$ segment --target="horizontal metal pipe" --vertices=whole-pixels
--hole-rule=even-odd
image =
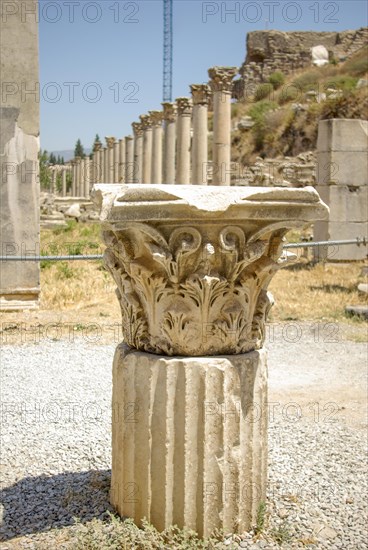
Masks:
[[[356,239],[348,240],[323,241],[312,242],[290,243],[283,245],[283,248],[287,249],[294,248],[305,248],[323,246],[345,245],[349,245],[353,244],[367,246],[367,241],[365,237],[357,237]]]
[[[0,256],[0,261],[68,261],[91,260],[102,260],[104,255],[77,255],[55,256],[13,256]],[[348,240],[323,241],[313,242],[290,243],[283,245],[283,249],[300,248],[309,248],[321,246],[348,245],[354,244],[360,246],[360,245],[367,246],[367,239],[364,237],[357,237],[356,239]]]

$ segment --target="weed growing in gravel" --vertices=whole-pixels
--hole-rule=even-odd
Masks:
[[[258,534],[262,532],[265,526],[266,512],[266,503],[262,501],[259,505],[257,513],[257,517],[256,524],[255,533]]]
[[[103,521],[95,519],[84,525],[76,519],[76,528],[70,531],[71,540],[67,541],[72,543],[74,550],[129,550],[136,549],[159,550],[168,550],[174,548],[177,550],[192,550],[196,549],[205,550],[213,550],[214,546],[221,538],[222,534],[218,533],[208,539],[201,540],[194,531],[186,529],[182,530],[174,526],[167,529],[161,533],[145,520],[143,522],[142,528],[138,528],[134,523],[132,519],[123,520],[109,512],[106,512],[107,520]]]
[[[286,521],[282,521],[278,527],[271,530],[271,535],[278,544],[282,544],[290,541],[292,537],[291,536],[290,527]]]

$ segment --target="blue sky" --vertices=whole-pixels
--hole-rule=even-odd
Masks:
[[[73,148],[79,137],[85,147],[90,147],[97,132],[102,139],[105,135],[113,135],[119,138],[131,133],[131,123],[149,110],[160,109],[162,97],[163,0],[96,0],[40,0],[40,72],[41,94],[41,148],[51,151]],[[207,69],[214,65],[241,65],[245,58],[245,41],[247,32],[269,28],[286,31],[307,30],[333,31],[358,28],[367,24],[367,3],[363,0],[328,1],[304,0],[295,1],[281,0],[228,1],[174,0],[174,59],[173,98],[189,94],[189,84],[207,82]]]

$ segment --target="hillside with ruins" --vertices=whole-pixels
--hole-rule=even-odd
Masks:
[[[262,165],[262,159],[284,159],[308,166],[304,169],[306,181],[312,177],[319,120],[332,118],[368,119],[368,28],[362,28],[355,31],[335,32],[304,32],[256,31],[247,34],[247,53],[245,61],[239,70],[240,78],[234,82],[232,113],[232,161],[251,168],[243,179],[245,184],[272,184],[263,173],[261,179],[256,177],[257,167],[252,170],[255,164]],[[311,48],[318,45],[324,45],[328,52],[328,63],[320,67],[312,65]]]

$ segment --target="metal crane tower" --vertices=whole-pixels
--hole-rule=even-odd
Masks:
[[[164,34],[163,57],[163,102],[172,102],[172,77],[173,55],[173,0],[163,0],[164,6]]]

